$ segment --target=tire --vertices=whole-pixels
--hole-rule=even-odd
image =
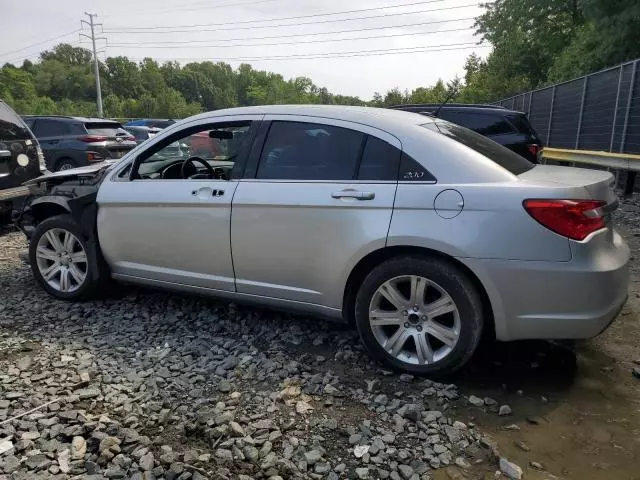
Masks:
[[[392,369],[419,375],[428,375],[434,377],[448,375],[460,368],[471,358],[479,343],[483,328],[483,311],[481,297],[472,282],[459,268],[445,261],[435,258],[415,256],[393,258],[382,263],[373,269],[364,280],[357,293],[354,307],[356,324],[362,340],[370,355]],[[414,301],[410,301],[412,289],[423,294],[413,294]],[[370,320],[370,311],[374,312]]]
[[[105,282],[107,275],[99,261],[99,256],[94,242],[87,238],[80,227],[70,215],[58,215],[45,220],[36,227],[31,237],[29,247],[29,261],[34,277],[47,293],[59,299],[71,301],[84,300],[94,295],[99,287]]]
[[[66,170],[79,167],[78,166],[77,164],[73,159],[69,158],[62,158],[56,162],[56,165],[55,170],[58,171]]]

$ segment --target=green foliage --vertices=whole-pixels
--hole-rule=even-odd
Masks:
[[[150,57],[136,63],[123,56],[107,58],[100,66],[104,115],[108,117],[128,118],[142,117],[183,118],[203,111],[245,105],[318,103],[365,105],[359,98],[331,94],[327,89],[317,87],[307,76],[287,80],[278,74],[254,69],[246,63],[235,70],[228,64],[205,61],[182,66],[176,62],[167,62],[161,65]],[[67,114],[97,116],[95,81],[90,51],[61,43],[52,50],[41,53],[39,62],[25,61],[20,68],[6,63],[0,70],[0,96],[22,114]]]
[[[497,0],[485,6],[485,13],[476,20],[477,33],[492,44],[494,49],[484,62],[474,55],[468,57],[465,67],[465,86],[460,96],[461,101],[479,102],[496,100],[519,92],[570,79],[640,57],[640,2],[633,0],[540,0],[533,2],[526,0]]]
[[[316,85],[307,77],[287,79],[276,73],[254,69],[250,64],[242,64],[236,69],[225,63],[208,61],[189,63],[183,66],[176,62],[159,63],[149,57],[137,63],[123,56],[109,57],[100,66],[105,115],[112,117],[156,117],[179,118],[203,111],[238,106],[269,104],[326,104],[388,106],[405,103],[440,103],[446,100],[473,103],[493,101],[526,90],[565,80],[626,61],[640,57],[640,2],[636,0],[497,0],[483,5],[485,12],[476,19],[476,33],[494,48],[484,61],[474,53],[467,58],[462,79],[457,77],[446,83],[439,79],[434,85],[402,91],[398,86],[384,93],[376,93],[369,103],[357,97],[336,95]],[[42,53],[38,62],[25,61],[20,68],[6,63],[0,70],[0,96],[22,113],[96,115],[94,74],[90,51],[61,43],[53,49]]]

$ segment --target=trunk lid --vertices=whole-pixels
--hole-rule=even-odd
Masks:
[[[609,204],[615,204],[617,197],[614,190],[615,179],[611,172],[606,171],[571,167],[547,165],[538,165],[533,168],[519,175],[518,178],[522,181],[532,184],[551,187],[556,186],[581,188],[585,189],[590,199],[603,201]]]

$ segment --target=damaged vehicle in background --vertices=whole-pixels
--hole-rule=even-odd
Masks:
[[[115,164],[53,173],[30,182],[32,198],[15,223],[30,238],[29,260],[35,279],[52,297],[77,301],[99,293],[109,279],[242,301],[353,322],[371,355],[394,368],[418,374],[448,374],[469,361],[483,334],[502,340],[587,338],[601,333],[616,317],[627,297],[629,248],[613,226],[611,212],[618,206],[610,172],[534,164],[483,136],[443,120],[386,109],[328,106],[263,106],[214,111],[189,118],[142,144]],[[188,157],[174,145],[190,145]]]
[[[45,170],[43,154],[35,137],[20,117],[4,101],[0,100],[0,226],[10,221],[11,212],[16,202],[20,202],[29,192],[27,187],[22,186],[23,182],[41,176],[41,170]]]

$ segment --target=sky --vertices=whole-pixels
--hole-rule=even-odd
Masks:
[[[358,96],[369,101],[375,92],[383,93],[397,86],[402,90],[432,85],[440,78],[446,81],[464,73],[463,67],[466,57],[474,52],[484,58],[490,49],[474,36],[473,17],[483,12],[478,0],[187,0],[176,1],[154,0],[30,0],[24,1],[0,0],[0,65],[9,62],[20,65],[25,58],[36,59],[41,51],[63,42],[90,48],[90,41],[79,33],[89,34],[88,26],[80,24],[85,12],[97,13],[98,33],[98,57],[125,55],[135,61],[149,56],[159,61],[176,60],[183,64],[192,61],[225,61],[235,68],[241,63],[250,63],[254,68],[280,73],[286,78],[304,76],[333,93]]]

